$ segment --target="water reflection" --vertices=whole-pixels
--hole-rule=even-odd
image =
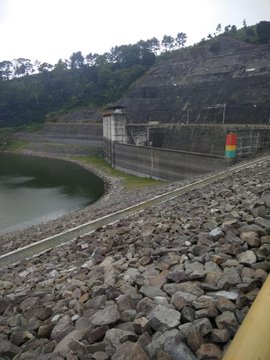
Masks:
[[[9,154],[0,154],[0,233],[12,231],[53,219],[62,216],[68,212],[82,208],[96,201],[104,192],[104,185],[101,179],[75,164],[63,161],[51,159],[26,156]]]

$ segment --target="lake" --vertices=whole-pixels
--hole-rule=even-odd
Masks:
[[[22,155],[0,153],[0,234],[23,229],[32,225],[58,218],[68,213],[85,207],[97,201],[104,193],[104,182],[98,177],[76,164],[67,161]]]

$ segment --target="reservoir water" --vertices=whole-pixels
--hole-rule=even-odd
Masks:
[[[58,218],[65,214],[85,207],[98,200],[104,194],[104,183],[100,178],[79,166],[70,162],[59,160],[22,155],[8,154],[0,154],[0,234],[22,229],[32,225]]]

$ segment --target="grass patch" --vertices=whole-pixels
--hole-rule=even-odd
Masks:
[[[164,181],[141,177],[129,174],[115,169],[110,166],[104,158],[93,156],[89,156],[85,157],[72,157],[76,160],[78,160],[83,163],[88,164],[110,176],[123,179],[123,185],[126,190],[130,190],[147,187],[152,186],[157,186],[164,183]]]
[[[25,148],[28,143],[27,141],[21,140],[16,140],[18,141],[14,141],[10,143],[9,143],[5,149],[5,150],[14,151],[19,151]]]

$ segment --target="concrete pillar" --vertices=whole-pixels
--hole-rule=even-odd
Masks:
[[[108,107],[103,114],[103,134],[104,152],[105,158],[113,167],[115,162],[114,149],[114,143],[117,142],[127,144],[127,131],[126,127],[127,119],[126,112],[124,111],[124,107],[120,106]]]

